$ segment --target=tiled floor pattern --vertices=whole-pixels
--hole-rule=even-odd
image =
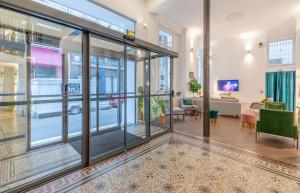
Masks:
[[[71,145],[67,144],[57,145],[52,147],[46,148],[6,159],[0,160],[0,192],[13,188],[17,186],[40,178],[46,176],[70,167],[80,163],[81,157],[77,152]]]
[[[26,146],[25,139],[18,139],[20,140],[15,140],[2,143],[0,143],[0,160],[14,156],[19,155],[25,152],[26,152]]]
[[[79,164],[81,159],[80,155],[77,152],[70,144],[60,144],[36,150],[28,152],[26,152],[26,144],[24,139],[15,140],[6,142],[0,144],[0,192],[16,187],[16,186],[24,184],[56,172],[61,171],[75,165]],[[137,127],[130,127],[128,131],[141,136],[145,135],[145,126],[141,125]],[[164,130],[159,127],[152,126],[151,129],[152,132],[160,132]]]
[[[236,192],[240,193],[245,192],[276,193],[300,193],[300,171],[296,166],[286,163],[280,162],[227,146],[213,142],[208,143],[199,138],[194,138],[184,135],[176,133],[171,133],[155,139],[141,146],[107,160],[68,175],[36,189],[30,192],[103,192],[107,193],[114,192],[208,192]]]

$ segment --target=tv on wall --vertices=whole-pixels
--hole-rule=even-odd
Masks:
[[[229,91],[227,92],[235,91],[239,91],[239,80],[218,80],[218,90],[221,91]]]

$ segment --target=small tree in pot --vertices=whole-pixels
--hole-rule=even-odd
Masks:
[[[197,81],[195,77],[192,79],[191,79],[189,83],[188,83],[190,91],[193,93],[193,97],[194,97],[194,93],[198,93],[201,89],[202,88],[201,84]]]
[[[138,119],[143,122],[144,122],[144,88],[142,87],[138,87],[138,110],[139,114],[138,115]]]

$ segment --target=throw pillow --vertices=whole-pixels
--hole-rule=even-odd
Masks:
[[[193,105],[193,100],[189,99],[183,99],[184,106],[185,105]]]

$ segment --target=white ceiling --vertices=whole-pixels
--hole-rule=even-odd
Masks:
[[[211,0],[211,22],[212,38],[216,40],[233,36],[239,36],[242,34],[252,32],[263,33],[267,33],[281,28],[281,33],[288,31],[295,30],[295,19],[294,17],[298,10],[300,14],[300,0]],[[186,28],[196,29],[196,31],[202,31],[202,21],[203,9],[202,0],[148,0],[148,7],[150,12],[156,14],[163,15],[174,22],[183,27]],[[232,13],[237,13],[244,16],[239,20],[232,22],[227,21],[226,18]]]

